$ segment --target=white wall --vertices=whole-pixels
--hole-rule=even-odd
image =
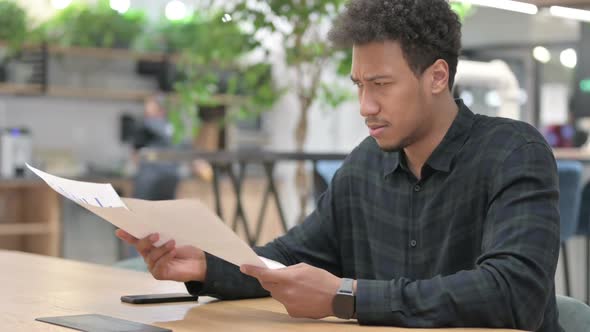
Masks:
[[[31,129],[33,136],[33,143],[36,150],[55,150],[70,151],[75,158],[84,161],[101,164],[107,164],[119,161],[127,157],[129,152],[127,147],[119,142],[119,117],[125,112],[137,115],[141,114],[143,105],[139,103],[127,102],[114,102],[94,100],[66,99],[61,98],[0,96],[0,127],[9,126],[24,126]]]

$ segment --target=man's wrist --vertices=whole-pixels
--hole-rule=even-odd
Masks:
[[[196,281],[204,283],[206,279],[206,268],[203,269],[199,268],[198,269],[196,273],[191,279],[191,281]]]
[[[332,300],[332,311],[333,315],[339,318],[344,319],[350,319],[355,318],[356,309],[355,288],[355,280],[350,279],[346,278],[342,278],[340,281],[340,286]]]
[[[203,256],[198,259],[197,260],[194,269],[194,274],[192,274],[189,281],[195,281],[204,283],[206,279],[207,271],[207,261],[206,256],[203,252]]]

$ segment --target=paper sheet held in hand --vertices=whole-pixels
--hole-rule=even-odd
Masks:
[[[282,264],[259,256],[209,209],[196,199],[186,199],[167,201],[149,201],[127,198],[120,198],[111,184],[103,184],[82,182],[65,179],[46,173],[27,165],[31,170],[40,177],[52,188],[60,194],[129,233],[137,238],[143,238],[153,233],[159,233],[160,239],[154,246],[161,246],[169,240],[174,239],[177,247],[186,246],[194,246],[236,265],[247,264],[274,269],[284,267]]]

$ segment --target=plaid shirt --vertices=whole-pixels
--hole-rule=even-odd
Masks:
[[[360,324],[412,327],[475,327],[514,328],[532,331],[559,331],[554,284],[554,277],[559,251],[558,179],[553,154],[541,135],[531,125],[511,120],[475,115],[459,100],[459,113],[444,138],[423,167],[421,180],[417,180],[406,165],[403,152],[383,152],[370,136],[352,152],[336,174],[329,188],[318,201],[316,210],[300,225],[293,228],[285,235],[262,247],[254,248],[259,255],[290,265],[302,262],[327,270],[336,276],[357,279],[356,314]],[[240,273],[237,267],[208,254],[206,283],[190,282],[186,286],[191,293],[229,299],[269,296],[257,281]]]

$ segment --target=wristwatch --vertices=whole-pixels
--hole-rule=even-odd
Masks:
[[[350,319],[355,316],[356,308],[356,299],[353,288],[354,280],[345,278],[342,278],[341,285],[332,301],[332,306],[334,315],[339,318],[344,319]]]

